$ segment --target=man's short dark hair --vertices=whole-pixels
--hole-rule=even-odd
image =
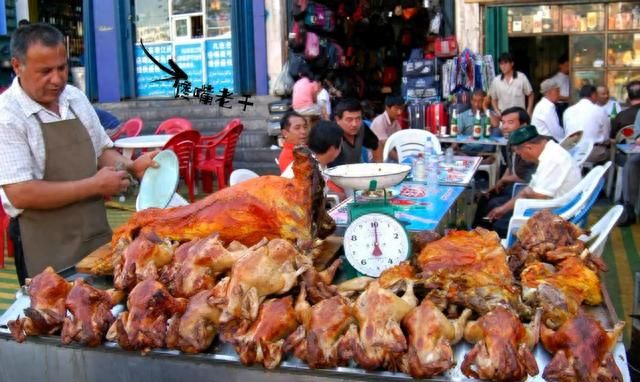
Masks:
[[[596,87],[590,84],[587,84],[582,87],[579,92],[579,97],[582,98],[591,98],[597,91]]]
[[[289,129],[291,125],[290,118],[293,117],[297,117],[305,119],[304,118],[304,117],[295,111],[290,110],[285,113],[281,119],[280,124],[281,129],[283,130],[287,130]]]
[[[557,58],[557,64],[563,64],[568,62],[569,60],[568,56],[566,53]]]
[[[477,89],[473,91],[472,96],[482,96],[483,98],[487,96],[487,93],[482,89]]]
[[[332,147],[339,148],[342,141],[343,131],[335,122],[331,121],[321,120],[316,123],[309,133],[308,146],[315,154],[324,154]]]
[[[385,98],[385,102],[384,102],[386,107],[398,106],[402,106],[406,105],[404,100],[401,96],[395,95],[390,95]]]
[[[355,99],[351,98],[347,98],[340,101],[336,106],[334,110],[334,115],[340,118],[342,118],[345,111],[351,112],[362,111],[362,107],[359,101]]]
[[[520,124],[521,125],[526,125],[530,124],[530,119],[529,115],[525,109],[521,107],[512,107],[508,108],[503,111],[502,111],[501,115],[506,115],[514,113],[517,113]]]
[[[640,99],[640,82],[639,80],[635,80],[630,82],[626,85],[629,100],[636,100]]]
[[[11,56],[17,58],[20,62],[24,63],[26,58],[26,54],[29,47],[37,43],[39,43],[47,47],[55,47],[60,44],[64,44],[65,40],[64,35],[52,25],[44,23],[36,23],[22,26],[16,29],[11,38],[10,46]]]
[[[508,52],[505,52],[501,53],[498,59],[498,62],[501,63],[503,62],[512,63],[514,62],[512,55]]]

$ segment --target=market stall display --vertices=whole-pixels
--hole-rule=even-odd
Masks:
[[[568,260],[590,269],[597,261],[575,250],[580,229],[558,218],[540,213],[521,229],[518,244],[521,266],[513,272],[508,256],[495,233],[484,230],[454,231],[443,237],[425,234],[409,260],[386,269],[377,277],[346,278],[341,259],[333,260],[314,247],[295,246],[296,239],[266,238],[252,245],[230,242],[211,232],[204,237],[175,239],[142,229],[117,260],[126,263],[134,252],[151,253],[127,282],[116,285],[118,292],[96,293],[84,285],[101,284],[96,277],[70,283],[49,268],[32,280],[28,290],[31,306],[25,310],[26,318],[20,318],[14,309],[8,325],[15,339],[29,342],[28,335],[36,341],[61,332],[66,343],[71,332],[83,335],[74,339],[86,345],[184,357],[193,352],[247,364],[261,364],[266,368],[332,369],[336,375],[350,378],[367,369],[367,376],[405,378],[404,371],[413,377],[476,378],[491,380],[523,380],[544,370],[550,381],[560,368],[574,372],[568,380],[610,375],[615,379],[620,373],[610,353],[622,326],[608,308],[588,295],[583,300],[598,305],[592,308],[577,300],[578,312],[568,310],[563,326],[551,325],[543,317],[546,307],[524,297],[528,291],[520,287],[527,267],[542,262],[558,269]],[[593,331],[594,350],[588,353],[574,342],[557,339],[570,336],[583,314],[594,315],[603,331]],[[549,337],[542,342],[555,359],[549,364],[537,355],[538,327]],[[299,156],[296,161],[317,167],[310,156]],[[543,223],[552,227],[541,235],[533,229]],[[597,273],[586,287],[601,286]],[[65,331],[67,312],[74,313],[69,329]],[[115,301],[128,291],[126,306]],[[227,189],[240,192],[244,183]],[[76,299],[86,293],[96,298]],[[116,266],[115,277],[123,272]],[[106,323],[113,323],[105,334]],[[601,301],[607,302],[605,289]],[[46,324],[34,330],[43,320]],[[182,206],[168,211],[181,211]]]

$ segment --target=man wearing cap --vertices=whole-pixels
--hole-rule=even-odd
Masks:
[[[379,141],[379,145],[383,148],[387,139],[394,133],[402,129],[401,128],[399,121],[403,114],[405,109],[405,103],[403,98],[399,96],[391,95],[386,97],[385,102],[385,111],[374,119],[371,124],[370,128],[377,137]],[[393,160],[397,160],[397,155],[394,149],[389,155]]]
[[[579,166],[567,151],[548,137],[539,134],[536,127],[532,125],[528,125],[516,130],[510,135],[509,142],[515,153],[528,162],[537,163],[537,168],[531,179],[529,185],[504,204],[493,209],[488,213],[486,218],[494,230],[502,237],[506,236],[508,226],[516,200],[521,198],[534,199],[547,199],[559,197],[574,188],[581,181],[581,174]]]
[[[558,116],[555,107],[555,103],[559,100],[560,94],[560,86],[554,79],[550,78],[542,82],[540,86],[543,97],[535,106],[532,117],[532,123],[538,130],[539,134],[554,138],[558,142],[562,140],[565,136],[563,128],[560,126]]]

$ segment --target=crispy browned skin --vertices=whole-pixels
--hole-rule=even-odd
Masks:
[[[116,341],[124,350],[148,350],[152,348],[160,348],[165,346],[167,327],[167,320],[176,313],[183,313],[188,301],[184,299],[172,297],[164,286],[156,280],[148,279],[136,285],[129,294],[127,304],[128,311],[123,312],[116,320],[109,329],[107,336],[109,340]]]
[[[257,319],[251,325],[241,329],[236,335],[233,340],[234,345],[242,363],[245,365],[252,365],[257,362],[262,364],[268,369],[273,369],[279,365],[281,361],[283,353],[283,346],[286,338],[298,327],[298,323],[291,296],[286,297],[266,300],[261,306]]]
[[[308,297],[312,304],[314,304],[326,299],[330,298],[338,293],[337,288],[332,282],[336,272],[341,263],[341,259],[336,259],[331,265],[322,271],[318,271],[315,267],[310,267],[301,275],[302,282],[304,282],[307,288]]]
[[[346,364],[346,360],[340,359],[338,355],[338,348],[340,340],[349,327],[353,320],[348,300],[338,295],[320,302],[312,307],[308,304],[304,287],[302,287],[295,306],[296,313],[301,325],[286,339],[284,347],[285,352],[293,351],[295,356],[307,363],[312,368],[331,368],[341,365]]]
[[[61,336],[63,344],[68,344],[75,341],[85,346],[95,347],[101,344],[110,326],[115,319],[110,311],[125,295],[121,292],[114,289],[106,290],[100,290],[88,284],[82,279],[76,279],[66,299],[66,307],[73,315],[65,318]]]
[[[176,247],[169,240],[162,240],[153,233],[149,233],[138,236],[128,245],[120,244],[115,250],[122,254],[115,257],[114,280],[114,285],[117,289],[128,291],[132,289],[139,282],[148,278],[154,279],[158,278],[159,269],[170,262]]]
[[[466,354],[461,367],[463,374],[473,378],[498,381],[524,381],[528,375],[534,376],[539,372],[535,359],[530,350],[537,342],[539,330],[538,319],[533,325],[533,329],[527,329],[513,313],[503,308],[499,307],[489,313],[481,317],[478,321],[470,322],[466,325],[464,336],[467,341],[475,344],[472,350]]]
[[[173,297],[190,297],[201,291],[213,289],[219,275],[229,270],[232,266],[245,252],[246,248],[239,248],[235,250],[229,250],[224,247],[217,234],[213,234],[205,238],[193,240],[183,244],[177,249],[170,264],[165,267],[159,280],[166,285]]]
[[[260,303],[268,296],[274,294],[282,294],[287,292],[296,285],[298,276],[311,266],[311,260],[299,252],[288,240],[274,239],[268,242],[261,243],[247,250],[246,254],[235,262],[229,275],[229,282],[225,298],[214,298],[209,301],[224,309],[220,321],[224,323],[237,319],[253,321],[257,316]]]
[[[353,358],[360,366],[368,370],[374,370],[381,367],[394,371],[400,369],[397,364],[401,354],[407,350],[406,340],[399,323],[407,313],[417,305],[417,300],[413,294],[413,283],[409,281],[402,299],[389,290],[382,288],[377,281],[373,281],[357,299],[354,306],[354,313],[357,323],[351,326],[342,341],[340,349],[340,358],[345,359]]]
[[[554,266],[539,262],[533,262],[526,266],[520,275],[523,289],[523,296],[525,300],[543,308],[543,322],[547,326],[555,329],[577,313],[580,306],[583,302],[593,306],[602,303],[602,298],[600,280],[596,272],[591,269],[578,257],[569,257]]]
[[[34,277],[31,281],[28,287],[28,292],[30,299],[30,307],[24,310],[25,317],[14,320],[8,322],[8,326],[15,340],[19,342],[23,342],[27,336],[53,334],[57,332],[61,329],[66,313],[65,301],[71,288],[71,284],[58,275],[51,267],[47,267],[44,271]]]
[[[208,302],[211,297],[215,297],[224,296],[228,283],[228,278],[225,278],[212,289],[202,291],[191,297],[183,314],[179,313],[174,314],[170,322],[167,332],[166,343],[168,348],[175,348],[187,353],[196,353],[205,351],[210,347],[214,339],[220,324],[220,316],[222,312],[220,308]]]
[[[453,231],[441,239],[427,244],[417,258],[417,262],[422,271],[422,275],[427,286],[432,288],[437,296],[433,296],[451,303],[464,306],[474,310],[480,314],[486,314],[497,306],[501,306],[512,310],[523,316],[529,316],[532,312],[520,301],[520,291],[507,264],[506,254],[496,233],[480,228],[470,231]]]
[[[555,355],[544,371],[543,378],[548,382],[590,382],[594,381],[603,382],[620,382],[624,380],[614,360],[611,352],[624,326],[623,322],[617,323],[611,332],[605,331],[597,320],[582,312],[563,324],[556,332],[543,326],[541,330],[541,340],[546,349]]]
[[[430,300],[424,299],[420,305],[412,310],[403,318],[402,323],[407,332],[408,352],[401,357],[400,369],[415,378],[428,378],[442,373],[455,365],[452,348],[462,337],[467,320],[472,312],[466,308],[457,320],[449,320],[444,315]]]
[[[314,237],[324,238],[335,230],[335,223],[326,212],[324,206],[324,181],[315,160],[308,149],[295,149],[294,154],[294,179],[289,179],[278,176],[261,176],[221,190],[193,204],[169,209],[149,209],[135,213],[124,226],[115,231],[112,240],[112,247],[116,248],[119,242],[129,243],[138,235],[153,232],[159,237],[181,242],[206,237],[215,232],[219,234],[221,241],[228,243],[235,240],[247,245],[254,245],[264,238],[270,239],[281,238],[297,242],[302,247],[311,246]]]

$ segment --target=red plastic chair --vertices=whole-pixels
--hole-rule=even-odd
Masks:
[[[159,125],[155,132],[156,135],[161,134],[176,134],[185,131],[193,130],[192,123],[188,120],[183,118],[175,117],[176,118],[171,118],[164,121]]]
[[[167,142],[163,148],[172,150],[178,158],[179,166],[179,174],[184,179],[189,191],[189,198],[190,202],[194,202],[194,195],[196,160],[196,147],[200,139],[200,133],[195,130],[190,130],[181,132],[175,135]]]
[[[116,133],[110,138],[114,141],[120,138],[129,137],[134,137],[139,135],[142,130],[143,126],[143,122],[141,118],[137,117],[130,119],[126,121]]]
[[[233,160],[237,143],[240,135],[244,127],[240,119],[232,119],[222,131],[213,136],[205,136],[201,137],[198,147],[199,155],[196,167],[201,173],[204,192],[210,193],[213,191],[212,182],[212,174],[215,174],[218,184],[218,189],[225,188],[228,184],[229,177],[233,169]]]
[[[6,214],[3,208],[0,203],[0,269],[4,269],[4,264],[5,242],[8,256],[11,257],[13,256],[14,249],[12,240],[9,237],[8,229],[10,217]]]

